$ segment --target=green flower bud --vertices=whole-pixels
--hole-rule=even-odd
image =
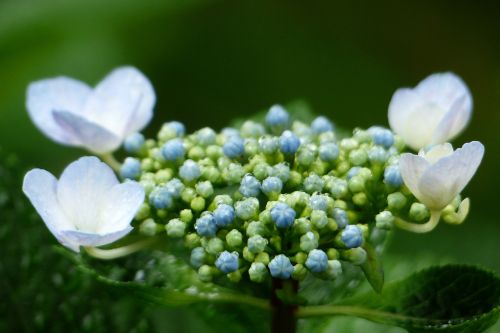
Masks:
[[[354,248],[346,250],[341,250],[340,253],[340,257],[344,260],[348,261],[355,265],[361,265],[366,262],[367,258],[367,254],[365,250],[360,247],[356,247],[358,248]]]
[[[328,223],[328,218],[326,212],[321,210],[313,210],[311,214],[311,222],[316,228],[321,229],[325,227]]]
[[[335,208],[339,208],[345,210],[349,209],[348,208],[348,206],[346,202],[342,200],[335,200],[334,203],[333,207]]]
[[[299,172],[292,170],[291,172],[290,170],[289,180],[288,178],[287,184],[289,187],[294,188],[300,186],[302,183],[302,176]]]
[[[156,143],[154,139],[147,139],[145,142],[145,148],[149,150],[150,149],[154,148],[156,145]]]
[[[311,173],[314,173],[320,175],[324,175],[326,171],[327,173],[328,164],[324,162],[319,159],[317,159],[310,165],[309,169]]]
[[[190,249],[200,246],[201,242],[200,240],[200,236],[196,233],[188,233],[185,238],[185,242],[186,246]]]
[[[394,217],[390,211],[383,211],[376,215],[375,219],[377,228],[385,230],[391,230],[393,226],[394,218]]]
[[[405,196],[400,192],[395,192],[388,195],[387,200],[388,204],[388,208],[391,210],[398,210],[403,208],[406,204],[407,200]]]
[[[267,228],[262,222],[258,221],[253,221],[248,224],[248,225],[246,229],[246,233],[248,237],[256,236],[257,235],[262,236],[267,234],[268,233],[268,229]]]
[[[243,236],[242,235],[238,230],[234,229],[233,228],[226,236],[226,241],[229,246],[233,248],[239,247],[242,243]]]
[[[311,231],[311,223],[308,218],[302,217],[303,218],[296,219],[292,226],[293,231],[299,234],[304,234],[310,231]]]
[[[214,166],[206,166],[201,168],[201,177],[212,183],[216,183],[220,181],[221,175],[220,171]]]
[[[365,167],[364,167],[360,169],[357,175],[358,176],[362,178],[363,180],[367,181],[372,179],[373,178],[373,174],[371,170]]]
[[[216,196],[215,196],[210,205],[209,209],[212,211],[216,209],[218,205],[222,204],[233,205],[233,201],[230,195],[218,195]]]
[[[258,262],[255,262],[251,264],[251,265],[248,272],[249,274],[250,280],[254,282],[263,282],[268,276],[268,271],[266,265],[262,263]]]
[[[248,156],[253,156],[259,153],[259,145],[256,139],[246,139],[245,142],[245,154]]]
[[[223,179],[227,181],[230,184],[239,184],[241,181],[245,173],[244,169],[240,164],[236,163],[231,163],[227,166],[228,167],[223,169],[222,175]]]
[[[258,199],[251,197],[252,198],[247,198],[243,200],[236,202],[235,206],[236,214],[240,219],[245,220],[250,220],[256,218],[258,218],[259,212],[259,203]]]
[[[351,138],[345,138],[340,141],[340,148],[343,150],[350,151],[355,149],[358,148],[359,144],[355,139]]]
[[[259,214],[259,221],[260,221],[264,224],[268,225],[273,223],[271,216],[270,210],[266,209]]]
[[[153,191],[156,186],[156,184],[154,180],[148,179],[144,179],[139,182],[144,189],[146,194],[148,195]]]
[[[368,132],[368,131],[356,128],[353,133],[353,138],[357,140],[360,143],[367,143],[371,142],[371,136]]]
[[[191,222],[193,218],[193,214],[191,210],[189,209],[182,209],[179,215],[180,220],[187,224]]]
[[[227,274],[228,279],[232,282],[235,283],[236,283],[240,281],[242,276],[240,270],[236,270],[236,271]]]
[[[338,226],[337,222],[333,219],[332,218],[328,218],[328,222],[327,227],[330,231],[334,231],[338,230]]]
[[[154,236],[157,232],[157,225],[152,218],[148,218],[141,223],[139,229],[140,233],[147,236]]]
[[[206,152],[207,157],[208,157],[213,160],[216,160],[223,155],[223,152],[221,147],[216,145],[211,145],[207,147]]]
[[[307,253],[301,252],[297,252],[294,258],[295,262],[298,264],[304,264],[307,259]]]
[[[204,198],[207,198],[211,196],[214,192],[214,190],[211,182],[207,181],[203,181],[198,183],[195,185],[196,192]]]
[[[300,249],[305,252],[308,252],[318,247],[318,240],[316,236],[315,236],[313,232],[307,232],[307,233],[301,236],[300,239]]]
[[[255,256],[254,262],[258,262],[262,263],[267,266],[269,264],[270,260],[269,254],[266,252],[261,252]]]
[[[280,252],[282,250],[281,241],[281,237],[279,236],[272,236],[270,240],[270,245],[274,247],[276,251]]]
[[[173,176],[173,172],[172,169],[162,169],[158,171],[157,171],[155,175],[155,182],[158,184],[163,184],[170,180]]]
[[[365,190],[365,181],[362,177],[358,176],[354,176],[348,181],[348,185],[349,189],[352,193],[356,193],[361,192]]]
[[[334,260],[339,259],[340,255],[338,250],[334,248],[331,248],[326,251],[329,260]]]
[[[186,187],[182,190],[181,195],[181,197],[184,202],[189,203],[196,197],[196,192],[193,188],[187,187]]]
[[[205,157],[205,152],[203,148],[199,146],[194,146],[188,150],[188,158],[196,161],[201,159]]]
[[[212,267],[207,265],[202,265],[198,270],[198,276],[201,281],[205,282],[209,282],[212,280],[215,268]]]
[[[294,269],[292,273],[292,278],[296,280],[302,281],[307,276],[308,270],[302,265],[304,264],[296,264],[295,266],[294,264]]]
[[[192,210],[199,212],[205,209],[205,199],[202,197],[197,197],[193,199],[190,204]]]
[[[156,212],[158,217],[162,218],[166,218],[168,214],[168,212],[164,209],[158,209]]]
[[[143,220],[149,217],[150,216],[150,212],[151,210],[149,204],[145,203],[143,203],[140,207],[135,217],[136,220]]]
[[[154,163],[153,159],[149,158],[146,158],[141,161],[141,169],[144,171],[150,171],[154,170]]]
[[[313,145],[306,145],[300,147],[297,153],[297,161],[300,165],[305,166],[310,166],[316,158],[316,153]]]
[[[253,175],[260,181],[262,181],[269,176],[271,171],[272,171],[272,167],[269,166],[269,164],[262,162],[260,162],[256,164],[253,170]]]
[[[179,219],[172,219],[167,223],[165,227],[167,234],[169,237],[178,238],[183,237],[185,233],[186,225],[184,222]]]
[[[216,255],[224,251],[224,242],[220,239],[216,237],[212,237],[214,238],[210,238],[207,243],[205,249],[209,254]]]
[[[253,262],[255,258],[255,254],[251,252],[248,248],[249,247],[244,247],[243,252],[243,258],[248,261],[251,262]]]
[[[268,240],[259,235],[256,235],[252,236],[248,239],[247,246],[249,250],[250,251],[255,254],[257,254],[264,251],[268,243]]]
[[[353,202],[358,206],[363,206],[367,204],[368,203],[368,199],[365,193],[361,192],[356,194],[352,197]]]
[[[336,171],[337,169],[338,174],[344,174],[348,172],[351,167],[351,164],[347,161],[342,161],[338,163],[337,166]]]
[[[365,150],[361,149],[354,149],[356,150],[352,150],[349,155],[349,160],[353,165],[358,166],[366,164],[367,160],[368,160],[368,156]]]
[[[328,267],[326,272],[326,276],[330,279],[335,279],[341,275],[342,273],[342,267],[340,261],[336,260],[329,260],[328,263]]]
[[[420,203],[413,203],[410,208],[409,216],[414,220],[419,222],[424,220],[428,218],[430,214],[429,211],[426,207],[426,206]]]
[[[345,197],[348,193],[348,185],[346,181],[345,180],[337,179],[332,185],[330,191],[330,192],[335,199],[340,199]]]

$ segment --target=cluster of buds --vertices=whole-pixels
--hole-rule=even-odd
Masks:
[[[310,274],[326,279],[335,279],[342,271],[342,260],[359,266],[367,260],[367,254],[363,246],[366,242],[383,243],[383,237],[370,237],[392,228],[394,211],[400,212],[410,205],[409,211],[416,221],[425,218],[428,213],[427,209],[415,201],[409,192],[402,189],[403,182],[397,161],[404,145],[389,129],[373,127],[366,130],[356,129],[351,137],[339,138],[332,123],[326,117],[318,117],[309,124],[293,119],[282,106],[274,105],[268,112],[263,123],[248,120],[238,128],[225,128],[219,133],[207,127],[187,136],[182,123],[172,122],[164,124],[155,140],[145,138],[140,134],[134,134],[125,140],[124,149],[137,157],[127,157],[121,168],[122,177],[139,181],[145,190],[147,198],[136,216],[141,233],[152,236],[164,232],[169,238],[183,238],[185,246],[191,251],[190,261],[202,280],[207,281],[224,274],[232,281],[239,281],[246,273],[251,281],[262,282],[271,277],[301,280]]]

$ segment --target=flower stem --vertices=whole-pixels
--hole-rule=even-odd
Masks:
[[[431,231],[438,225],[441,215],[441,211],[432,211],[429,219],[426,223],[420,224],[413,223],[405,221],[405,220],[398,217],[395,218],[395,225],[401,229],[416,233],[426,233]]]
[[[299,307],[296,312],[296,316],[299,318],[305,318],[325,316],[340,315],[345,315],[354,316],[371,320],[375,318],[383,317],[401,320],[408,320],[412,318],[407,316],[377,310],[369,309],[357,306],[339,305],[320,305],[318,306],[311,306]]]
[[[121,165],[116,159],[112,153],[107,153],[99,156],[102,160],[112,168],[115,172],[119,172]]]
[[[293,297],[295,296],[298,290],[298,282],[294,280],[290,280],[272,279],[272,289],[271,300],[272,312],[271,333],[295,333],[297,329],[297,319],[295,315],[297,307],[296,305],[283,302],[282,297],[279,297],[278,292],[282,292],[282,295],[286,293]]]
[[[112,249],[101,249],[94,247],[85,247],[86,252],[90,255],[96,258],[104,260],[111,260],[126,256],[133,253],[141,250],[149,246],[157,240],[155,239],[152,238],[144,240],[121,247]]]

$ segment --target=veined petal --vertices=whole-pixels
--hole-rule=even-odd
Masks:
[[[477,141],[465,144],[462,148],[458,149],[451,155],[441,159],[427,169],[422,176],[420,182],[419,187],[420,191],[425,198],[422,202],[428,206],[428,208],[437,210],[442,209],[452,201],[465,187],[476,171],[482,159],[484,152],[484,146],[480,143]]]
[[[67,135],[72,137],[75,142],[93,152],[98,154],[105,153],[116,150],[120,146],[122,139],[106,129],[97,124],[91,122],[76,114],[65,111],[53,111],[53,117],[58,125],[62,128]]]
[[[457,99],[448,112],[441,120],[434,133],[433,143],[439,143],[447,141],[452,139],[458,135],[467,125],[470,119],[471,115],[471,108],[468,109],[464,107],[467,102],[466,96],[462,96]]]
[[[119,230],[109,233],[102,234],[83,232],[84,231],[66,230],[62,231],[63,236],[68,239],[75,244],[78,244],[82,246],[92,246],[92,247],[105,245],[113,243],[117,240],[122,238],[130,232],[133,228],[129,226]]]
[[[25,175],[23,183],[23,191],[29,199],[44,222],[50,231],[62,244],[78,253],[78,245],[73,243],[61,234],[61,230],[68,229],[70,230],[75,228],[62,210],[57,197],[57,179],[50,173],[44,170],[38,169],[33,169]]]
[[[424,173],[427,168],[429,167],[429,163],[422,157],[414,154],[405,153],[400,157],[399,164],[400,172],[405,184],[414,195],[421,201],[422,201],[423,196],[420,191],[419,186],[420,179]]]
[[[107,200],[107,194],[114,186],[118,184],[118,180],[110,167],[95,157],[82,157],[68,166],[64,171],[60,178],[57,188],[57,196],[62,209],[71,220],[74,227],[69,229],[90,233],[96,233],[102,220],[101,216],[102,208],[105,204]]]
[[[445,72],[441,73],[436,73],[429,76],[420,82],[415,88],[415,92],[429,101],[435,103],[445,110],[450,110],[458,99],[464,98],[464,102],[462,106],[462,112],[469,114],[472,110],[472,97],[470,92],[464,81],[454,73],[450,72]]]
[[[101,222],[97,227],[96,231],[100,234],[107,233],[111,233],[128,227],[135,216],[141,205],[144,201],[145,196],[145,192],[143,188],[139,183],[131,181],[113,186],[106,194],[106,201],[101,210]]]
[[[115,69],[99,83],[85,105],[84,113],[86,118],[110,131],[123,139],[128,135],[141,130],[148,124],[152,117],[153,113],[153,109],[156,99],[154,90],[149,80],[139,71],[136,68],[127,66]]]
[[[78,139],[68,133],[57,124],[53,117],[52,111],[57,110],[63,110],[69,112],[80,113],[84,106],[86,100],[91,93],[91,88],[84,83],[67,77],[58,77],[34,82],[30,84],[27,90],[27,97],[26,104],[29,115],[37,127],[48,137],[59,143],[67,145],[79,145]]]

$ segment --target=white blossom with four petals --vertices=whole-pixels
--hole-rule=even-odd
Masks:
[[[403,154],[399,160],[399,164],[402,177],[406,185],[419,201],[425,205],[432,211],[440,211],[446,207],[465,187],[472,178],[480,164],[484,154],[484,147],[478,140],[465,144],[460,148],[454,151],[452,145],[448,143],[437,145],[432,147],[428,150],[421,150],[418,155],[407,153]]]
[[[397,90],[390,101],[388,113],[389,123],[393,131],[400,136],[407,146],[417,151],[430,145],[445,143],[458,135],[466,126],[470,119],[473,105],[471,93],[462,79],[450,72],[432,74],[424,79],[414,88],[402,88]]]
[[[41,169],[33,169],[26,174],[23,185],[23,190],[51,232],[61,244],[78,253],[80,246],[93,247],[109,244],[123,237],[133,229],[130,224],[144,200],[145,194],[144,190],[138,182],[131,182],[120,183],[111,168],[95,157],[83,157],[67,166],[58,181],[51,173]]]
[[[152,118],[154,105],[156,99],[154,90],[149,80],[138,70],[132,67],[121,67],[114,70],[107,76],[93,89],[83,82],[67,77],[59,77],[41,80],[31,83],[27,90],[27,107],[29,115],[35,124],[46,136],[59,143],[66,145],[83,147],[94,153],[101,154],[112,152],[119,147],[127,136],[144,128]]]

